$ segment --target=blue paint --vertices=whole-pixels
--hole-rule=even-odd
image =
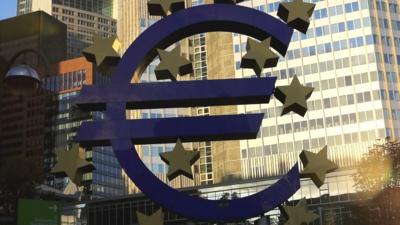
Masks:
[[[79,130],[79,135],[75,140],[85,147],[109,146],[111,140],[118,139],[130,139],[135,144],[145,144],[176,143],[178,138],[183,142],[214,141],[229,140],[252,139],[256,138],[264,115],[264,113],[258,114],[214,116],[188,117],[154,119],[128,120],[96,121],[82,124]]]
[[[193,81],[167,82],[128,84],[120,85],[115,83],[108,86],[87,86],[81,91],[79,100],[75,102],[81,109],[85,109],[91,111],[104,111],[106,108],[106,102],[117,102],[126,103],[128,109],[174,108],[179,107],[214,106],[229,105],[252,104],[268,103],[271,95],[273,95],[275,87],[276,77],[265,77],[258,79],[249,78],[245,79],[211,80]]]

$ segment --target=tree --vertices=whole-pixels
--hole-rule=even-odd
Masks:
[[[44,177],[42,164],[42,160],[34,157],[28,158],[24,156],[17,156],[13,158],[5,160],[0,162],[0,209],[2,208],[4,212],[7,216],[11,216],[15,214],[17,205],[18,199],[23,198],[30,198],[34,196],[35,192],[35,187],[42,183]]]
[[[356,187],[361,193],[362,199],[359,204],[355,204],[351,209],[352,214],[351,219],[353,225],[365,225],[374,224],[393,225],[398,224],[399,218],[400,205],[398,202],[400,195],[400,142],[387,142],[381,145],[375,145],[361,161],[357,168],[357,173],[354,177]]]
[[[400,171],[400,142],[387,142],[381,145],[375,145],[363,159],[362,159],[357,167],[357,172],[354,177],[355,183],[356,188],[360,191],[364,193],[373,194],[377,193],[385,189],[385,188],[398,187],[400,183],[399,175]]]

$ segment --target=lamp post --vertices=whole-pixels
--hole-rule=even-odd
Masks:
[[[4,78],[4,83],[6,87],[10,90],[12,94],[19,95],[26,95],[34,93],[38,89],[40,85],[40,78],[36,70],[30,66],[24,63],[19,65],[13,66],[17,58],[24,54],[31,53],[35,54],[44,62],[45,74],[47,75],[49,71],[49,64],[45,55],[41,52],[37,50],[33,49],[24,49],[13,56],[6,64],[5,71],[7,71]]]

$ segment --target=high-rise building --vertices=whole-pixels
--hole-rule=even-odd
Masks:
[[[314,92],[308,102],[308,111],[304,118],[293,113],[281,116],[282,104],[274,98],[267,104],[242,106],[238,107],[238,113],[250,113],[261,112],[265,113],[259,136],[256,140],[240,140],[242,179],[250,179],[280,176],[287,172],[289,168],[297,162],[300,151],[305,150],[318,151],[327,145],[330,158],[340,166],[341,170],[328,176],[325,184],[318,189],[311,183],[303,182],[301,188],[294,198],[317,199],[316,203],[324,201],[349,201],[348,196],[342,199],[336,196],[344,196],[356,192],[353,179],[354,167],[371,146],[387,139],[399,139],[399,99],[400,27],[399,6],[397,1],[375,1],[361,0],[327,1],[314,0],[316,7],[307,33],[294,32],[287,54],[281,57],[276,68],[264,70],[263,76],[273,76],[278,77],[277,86],[288,85],[296,74],[302,83],[315,88]],[[238,78],[255,76],[253,71],[240,68],[241,60],[246,52],[247,36],[233,34],[235,69],[235,76]],[[254,8],[275,16],[281,1],[249,0],[240,5]],[[323,208],[321,218],[325,217],[325,213],[333,214],[339,219],[348,214],[348,210],[341,206]]]
[[[300,151],[304,149],[318,150],[328,144],[330,158],[343,168],[354,166],[360,158],[376,140],[388,137],[395,139],[399,138],[398,117],[398,95],[400,18],[398,14],[398,3],[394,1],[384,1],[350,0],[342,2],[316,1],[316,8],[306,35],[295,31],[286,56],[280,58],[278,66],[264,71],[264,76],[274,76],[278,78],[277,85],[287,85],[296,74],[302,83],[315,88],[314,92],[308,102],[309,111],[304,118],[295,114],[280,115],[283,106],[274,99],[268,104],[245,106],[239,106],[239,113],[264,112],[265,116],[259,138],[255,140],[241,141],[243,176],[247,178],[281,175],[295,162]],[[250,69],[240,69],[240,62],[246,50],[247,37],[240,35],[234,35],[236,70],[236,78],[248,77],[254,74]],[[275,16],[280,1],[271,1],[253,0],[244,2],[241,5],[255,8]]]
[[[18,0],[17,7],[17,14],[24,14],[35,11],[39,10],[46,11],[46,9],[51,9],[51,4],[63,5],[68,7],[80,9],[86,11],[95,13],[110,17],[116,18],[116,11],[115,9],[117,2],[116,0],[101,0],[93,1],[95,0],[90,1],[86,0],[59,0],[47,1],[43,0],[39,1],[31,0]]]
[[[281,57],[277,67],[263,70],[263,76],[273,76],[278,78],[277,85],[282,86],[290,83],[294,75],[298,76],[301,83],[316,88],[308,103],[308,111],[304,118],[292,113],[280,117],[283,105],[273,97],[269,104],[257,104],[236,107],[237,113],[266,113],[258,138],[254,140],[244,140],[239,142],[240,149],[228,153],[221,150],[221,154],[232,154],[234,165],[239,168],[231,168],[233,173],[250,182],[236,183],[232,185],[213,186],[204,188],[211,192],[206,198],[217,199],[224,193],[239,193],[239,197],[251,195],[272,184],[299,160],[300,151],[305,150],[318,151],[327,145],[330,158],[342,168],[338,171],[327,175],[324,185],[318,188],[308,179],[301,179],[301,189],[289,200],[308,199],[308,205],[317,211],[321,217],[315,224],[346,224],[345,219],[352,213],[344,206],[354,200],[354,166],[372,145],[387,138],[400,139],[399,122],[400,24],[399,5],[398,0],[342,0],[338,1],[306,0],[317,4],[307,33],[294,32],[287,54]],[[207,78],[214,76],[226,78],[233,75],[237,78],[250,77],[257,78],[252,70],[240,68],[242,58],[246,53],[247,36],[234,34],[224,39],[216,39],[212,42],[206,39],[214,35],[225,35],[225,33],[207,34],[203,45],[206,46],[203,56],[206,60]],[[147,6],[145,1],[135,1],[131,4],[126,0],[124,7],[120,9],[120,15],[128,21],[119,23],[119,31],[125,49],[140,33],[141,24],[152,24],[155,20],[147,15]],[[281,0],[248,0],[240,4],[276,16]],[[233,52],[234,71],[230,73],[229,63],[231,51],[220,50],[223,44],[228,44],[233,41],[230,47]],[[220,65],[212,58],[215,48],[222,51],[221,56],[229,62]],[[213,175],[219,162],[216,155],[220,148],[213,146],[212,153]],[[201,34],[192,39],[202,43]],[[262,178],[260,186],[253,179]],[[276,210],[268,213],[270,215],[280,213]],[[224,113],[230,113],[229,109],[223,109]],[[108,207],[110,202],[105,202],[103,206]],[[227,66],[222,71],[217,68]]]
[[[1,32],[0,37],[0,58],[4,65],[0,75],[1,84],[0,99],[0,160],[12,160],[18,157],[26,157],[30,160],[38,162],[42,168],[42,163],[44,159],[44,150],[52,147],[51,139],[46,129],[46,124],[48,124],[50,119],[47,108],[51,101],[47,90],[41,89],[30,95],[22,96],[14,95],[11,90],[3,85],[4,76],[8,67],[12,67],[22,64],[26,64],[38,71],[40,78],[46,77],[44,64],[49,63],[53,63],[65,59],[66,45],[65,47],[66,33],[66,26],[54,18],[43,12],[36,12],[29,14],[0,21],[0,30],[8,32]],[[51,46],[58,46],[56,49]]]
[[[100,85],[109,81],[109,77],[98,73],[94,65],[83,57],[59,62],[53,65],[51,72],[52,76],[42,80],[42,84],[44,88],[54,93],[53,98],[52,123],[50,128],[54,142],[54,147],[48,150],[46,159],[47,168],[52,168],[54,165],[54,152],[67,150],[75,137],[76,133],[82,122],[90,120],[99,120],[103,119],[103,115],[97,112],[91,113],[85,113],[74,110],[73,104],[79,93],[83,85],[91,85],[95,84]],[[86,149],[86,157],[88,161],[92,161],[96,169],[92,172],[87,173],[83,175],[83,182],[88,189],[85,197],[96,198],[114,196],[123,194],[123,184],[121,168],[114,155],[112,150],[108,147],[98,147],[91,149]],[[68,179],[48,179],[50,185],[62,190],[67,185]]]
[[[327,1],[313,1],[317,5],[307,35],[295,31],[287,54],[280,59],[277,67],[264,70],[263,76],[278,76],[277,86],[288,85],[295,74],[299,76],[301,82],[316,89],[308,102],[309,110],[304,118],[295,114],[289,114],[281,117],[282,104],[273,98],[269,104],[238,106],[235,110],[240,113],[265,112],[265,117],[257,140],[240,140],[240,150],[228,152],[234,155],[232,173],[238,175],[243,179],[274,177],[282,175],[297,161],[300,151],[305,150],[319,151],[323,146],[328,145],[329,155],[341,168],[353,168],[361,157],[367,152],[370,146],[388,137],[395,139],[399,138],[398,82],[400,54],[399,49],[400,43],[399,32],[400,26],[397,1],[369,1],[365,0]],[[125,49],[142,30],[136,28],[144,24],[152,24],[154,19],[148,16],[146,2],[136,1],[119,11],[128,22],[121,21],[119,31]],[[206,47],[202,57],[207,59],[205,65],[207,78],[214,76],[226,78],[230,76],[229,63],[219,64],[212,58],[212,49],[221,49],[220,39],[206,40],[215,35],[224,35],[224,33],[205,34],[206,39],[196,39]],[[355,192],[352,186],[351,169],[343,175],[334,174],[320,190],[303,190],[301,196],[323,196],[322,190],[333,195],[340,190],[344,192]],[[247,36],[233,34],[222,43],[228,43],[231,37],[234,44],[230,47],[233,51],[234,71],[236,78],[255,76],[253,71],[240,68],[241,60],[246,52]],[[250,0],[244,1],[241,5],[254,8],[275,16],[281,1]],[[219,162],[215,156],[219,151],[222,155],[228,153],[213,145],[213,175]],[[219,53],[228,60],[231,52]],[[213,44],[218,44],[218,48],[211,48]],[[222,70],[217,67],[227,66]],[[223,113],[230,112],[226,108]],[[196,59],[191,58],[195,63]]]
[[[182,53],[193,62],[193,67],[194,71],[190,78],[182,77],[183,80],[191,79],[196,80],[234,78],[234,67],[232,43],[232,36],[228,33],[214,33],[210,34],[197,34],[175,44],[180,46]],[[233,142],[209,142],[193,143],[187,146],[188,149],[192,149],[200,152],[200,159],[194,166],[195,178],[194,182],[177,182],[172,186],[177,187],[189,186],[203,184],[210,184],[240,176],[240,166],[239,141]],[[146,29],[161,18],[149,15],[146,0],[135,1],[121,0],[119,7],[118,35],[121,41],[124,52],[136,38]],[[179,116],[178,115],[194,116],[217,115],[217,114],[236,113],[236,107],[198,107],[189,109],[177,111],[176,109],[150,110],[144,110],[140,113],[134,113],[132,112],[128,115],[132,118],[140,116],[146,118]],[[159,152],[172,149],[172,145],[166,145],[168,148],[161,148],[151,145],[149,146],[142,146],[142,153],[151,155],[151,160],[146,160],[150,156],[143,155],[143,159],[150,169],[166,182],[166,169],[165,165],[159,158]],[[154,71],[159,60],[155,60],[143,74],[140,82],[156,81]],[[189,0],[185,2],[188,7],[209,3],[213,1],[194,0],[196,1]],[[213,48],[217,44],[223,44],[223,47]],[[213,158],[217,158],[218,162],[217,164]]]
[[[114,10],[117,0],[108,0],[90,1],[84,0],[19,0],[18,5],[17,14],[20,15],[39,10],[44,11],[53,16],[67,25],[67,57],[72,58],[79,57],[83,49],[87,47],[93,43],[93,35],[99,35],[105,37],[115,36],[117,23],[115,18],[117,17],[116,10]]]

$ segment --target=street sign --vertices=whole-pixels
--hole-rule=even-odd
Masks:
[[[60,213],[61,205],[59,202],[51,201],[38,200],[20,199],[18,202],[17,225],[60,225]]]

